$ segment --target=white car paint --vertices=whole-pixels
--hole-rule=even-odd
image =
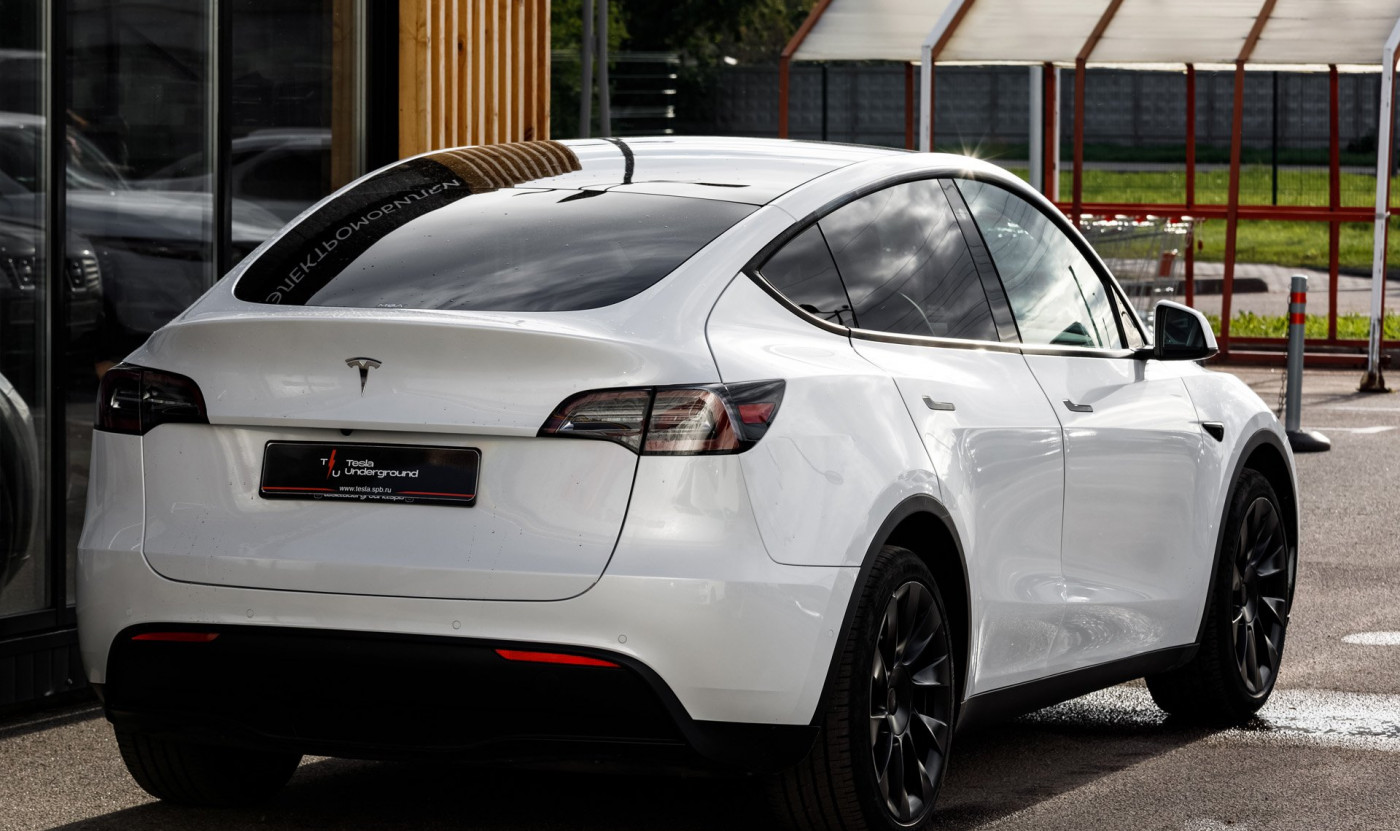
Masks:
[[[1064,518],[1060,545],[1067,606],[1049,669],[1063,671],[1191,641],[1196,633],[1203,577],[1208,577],[1210,560],[1191,553],[1203,549],[1188,536],[1196,526],[1195,499],[1199,462],[1215,443],[1205,435],[1176,368],[1165,362],[1142,361],[1129,357],[1071,357],[1027,353],[1026,359],[1063,425],[1065,465]],[[1066,402],[1093,410],[1075,413]]]
[[[1114,658],[1193,642],[1229,486],[1251,436],[1283,432],[1262,402],[1237,380],[1188,364],[1113,358],[1099,378],[1071,368],[1094,357],[1022,355],[1020,349],[881,342],[824,331],[767,295],[743,269],[771,239],[836,200],[900,176],[976,174],[1022,188],[988,165],[957,157],[818,147],[811,180],[772,199],[650,288],[612,306],[577,312],[456,312],[266,306],[237,299],[233,288],[256,254],[129,359],[133,363],[188,375],[203,389],[211,425],[161,425],[142,438],[96,431],[88,517],[79,546],[79,622],[84,661],[92,682],[104,682],[112,640],[138,623],[257,625],[446,636],[605,650],[635,658],[655,672],[693,720],[792,725],[812,723],[862,568],[888,515],[909,498],[928,498],[949,515],[969,569],[968,697]],[[772,379],[787,381],[786,396],[769,433],[749,452],[728,456],[638,457],[613,444],[535,437],[551,410],[570,394],[587,389]],[[496,492],[475,508],[265,502],[256,495],[261,446],[273,437],[339,441],[343,429],[377,440],[483,448],[483,484]],[[765,177],[762,156],[803,147],[754,141],[663,139],[652,148],[675,145],[674,183],[631,185],[636,190],[713,196],[715,178]],[[382,360],[363,390],[344,360],[356,354]],[[622,163],[613,143],[578,142],[578,155]],[[1120,564],[1101,542],[1127,530],[1138,540]],[[1060,395],[1097,404],[1091,420],[1066,418]],[[1200,438],[1199,421],[1225,423],[1224,445]],[[1123,439],[1110,456],[1090,442],[1103,434]],[[1134,494],[1145,500],[1128,509],[1104,494]],[[1086,626],[1104,634],[1102,642],[1077,635]],[[930,410],[924,395],[957,409]]]

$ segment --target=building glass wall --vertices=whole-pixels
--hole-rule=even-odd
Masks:
[[[46,484],[40,438],[45,434],[48,396],[46,387],[44,329],[49,293],[45,276],[46,236],[43,196],[49,190],[44,174],[44,37],[43,8],[38,0],[0,0],[0,94],[0,587],[0,616],[30,613],[50,608],[49,562],[44,531]]]
[[[82,674],[71,658],[74,559],[85,507],[93,406],[100,375],[212,285],[218,275],[333,187],[362,172],[363,142],[354,79],[358,56],[355,23],[369,0],[0,0],[0,709],[82,685]],[[52,189],[45,179],[45,147],[63,155],[62,222],[50,229],[44,220]],[[62,238],[62,262],[46,269],[43,255]],[[46,107],[49,82],[63,93]],[[49,128],[60,124],[64,133],[50,142]],[[59,31],[45,30],[47,14]]]

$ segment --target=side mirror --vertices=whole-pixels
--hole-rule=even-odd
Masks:
[[[1218,352],[1218,346],[1209,323],[1205,316],[1195,309],[1170,301],[1159,301],[1154,310],[1154,341],[1150,350],[1141,350],[1140,357],[1166,361],[1189,360],[1203,360],[1213,356]]]

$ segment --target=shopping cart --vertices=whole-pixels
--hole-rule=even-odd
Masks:
[[[1181,255],[1194,240],[1192,219],[1174,221],[1161,217],[1104,217],[1084,216],[1080,224],[1081,231],[1118,280],[1140,317],[1147,320],[1153,306],[1158,300],[1174,298],[1182,282],[1184,265]]]

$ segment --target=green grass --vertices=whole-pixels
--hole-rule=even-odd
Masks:
[[[1279,338],[1288,336],[1286,316],[1263,316],[1248,312],[1240,312],[1231,318],[1231,337],[1266,337]],[[1364,340],[1369,338],[1370,317],[1363,314],[1345,314],[1337,317],[1337,338]],[[1307,315],[1305,322],[1305,337],[1311,339],[1327,338],[1327,318],[1321,315]],[[1387,313],[1384,320],[1384,339],[1389,340],[1400,339],[1400,315]],[[1220,319],[1218,315],[1207,315],[1215,334],[1220,334]]]
[[[1329,265],[1329,227],[1323,223],[1259,220],[1241,222],[1238,229],[1236,261],[1304,267],[1326,270]],[[1341,225],[1339,243],[1339,263],[1342,268],[1371,270],[1373,254],[1373,226],[1362,223],[1349,223]],[[1222,220],[1202,222],[1197,229],[1198,260],[1213,262],[1224,261],[1226,223]],[[1388,263],[1392,269],[1400,266],[1400,224],[1392,218],[1388,238]]]
[[[1327,223],[1267,220],[1241,221],[1238,228],[1236,261],[1324,269],[1328,268],[1329,230]],[[1185,197],[1185,171],[1115,171],[1085,170],[1083,199],[1087,202],[1182,204]],[[1328,199],[1328,173],[1324,170],[1280,171],[1279,205],[1325,207]],[[1373,226],[1368,223],[1348,223],[1341,226],[1339,245],[1340,266],[1347,269],[1370,269],[1373,250]],[[1224,261],[1226,224],[1222,219],[1199,222],[1197,260],[1212,262]],[[1241,174],[1241,203],[1257,205],[1271,203],[1271,170],[1267,167],[1245,167]],[[1228,194],[1228,171],[1197,171],[1197,204],[1226,205]],[[1374,204],[1375,177],[1362,174],[1342,173],[1342,205],[1354,207]],[[1388,263],[1400,268],[1400,222],[1392,217],[1388,245]],[[1072,171],[1061,174],[1061,196],[1066,199],[1072,191]],[[1400,194],[1400,177],[1392,182],[1393,193]],[[1024,178],[1025,170],[1013,170]]]
[[[1186,145],[1150,145],[1142,146],[1086,143],[1084,147],[1085,162],[1147,162],[1185,165]],[[1028,157],[1030,146],[1026,143],[986,141],[978,143],[968,143],[940,138],[936,143],[936,151],[977,156],[988,159],[1024,159]],[[1281,166],[1300,165],[1326,168],[1330,160],[1327,148],[1278,148],[1278,161]],[[1339,161],[1342,166],[1374,167],[1376,158],[1374,145],[1368,147],[1347,148],[1341,151]],[[1198,164],[1228,164],[1230,160],[1229,144],[1216,145],[1198,144],[1196,150]],[[1243,165],[1270,165],[1272,158],[1271,150],[1244,148],[1242,155]],[[1061,162],[1066,168],[1072,163],[1069,157]]]

